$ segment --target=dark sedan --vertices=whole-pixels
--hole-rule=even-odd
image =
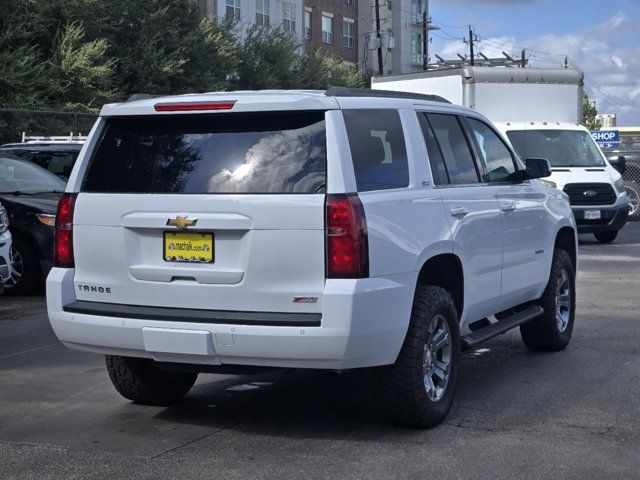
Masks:
[[[46,169],[63,179],[67,181],[75,162],[83,145],[81,141],[73,142],[31,142],[8,144],[0,146],[0,155],[8,153],[12,156],[34,163],[42,168]]]
[[[5,295],[22,295],[30,293],[40,288],[53,263],[53,238],[56,208],[60,196],[67,183],[58,176],[30,162],[0,151],[0,200],[7,210],[13,241],[12,245],[13,265],[10,278],[5,287]]]

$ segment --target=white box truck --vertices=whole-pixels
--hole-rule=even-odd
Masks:
[[[580,233],[593,233],[599,242],[608,243],[614,241],[620,229],[627,223],[629,207],[625,186],[619,170],[624,170],[624,160],[608,161],[581,123],[584,74],[578,69],[474,67],[444,69],[424,72],[392,75],[372,78],[372,88],[376,89],[438,95],[454,103],[477,110],[490,119],[516,150],[521,158],[545,158],[551,163],[552,175],[545,181],[548,185],[563,191],[568,195]]]

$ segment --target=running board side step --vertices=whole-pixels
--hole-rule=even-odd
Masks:
[[[473,348],[479,344],[506,332],[511,329],[526,323],[542,315],[544,311],[541,306],[533,305],[523,310],[516,313],[490,325],[470,333],[461,337],[461,349],[465,350]]]

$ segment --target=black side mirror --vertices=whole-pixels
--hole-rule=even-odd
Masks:
[[[619,157],[609,159],[609,163],[622,175],[625,173],[626,169],[626,158],[623,156],[617,156]]]
[[[530,158],[525,160],[525,170],[526,176],[530,179],[535,179],[547,177],[551,175],[551,170],[549,162],[547,159],[535,158]]]

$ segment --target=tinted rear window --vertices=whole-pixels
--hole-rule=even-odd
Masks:
[[[409,183],[409,174],[406,148],[400,116],[397,110],[385,109],[363,109],[361,110],[344,110],[343,113],[350,145],[358,191],[369,191],[407,187]]]
[[[88,169],[83,188],[85,192],[141,193],[316,193],[324,190],[326,165],[326,141],[324,112],[270,112],[266,113],[201,115],[165,115],[161,116],[110,118]]]

